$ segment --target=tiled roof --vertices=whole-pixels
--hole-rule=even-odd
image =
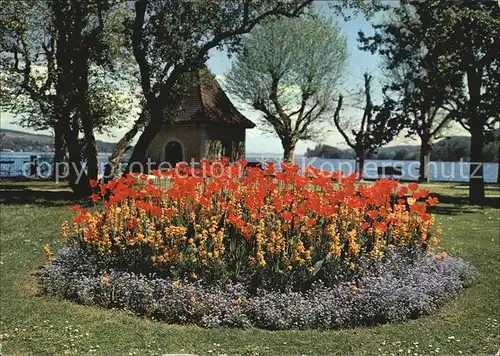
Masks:
[[[241,125],[247,128],[254,128],[255,124],[238,111],[238,110],[231,102],[213,75],[207,72],[203,73],[207,69],[203,69],[198,72],[198,77],[195,81],[197,84],[186,90],[182,104],[183,108],[176,121],[189,122],[201,122],[223,124],[232,124]],[[192,85],[192,80],[189,85]]]

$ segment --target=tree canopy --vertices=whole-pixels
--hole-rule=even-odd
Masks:
[[[25,1],[7,2],[2,8],[0,27],[0,42],[2,75],[9,75],[8,80],[3,80],[2,91],[2,108],[16,115],[21,126],[37,129],[53,129],[55,136],[55,166],[62,161],[67,149],[69,156],[70,185],[82,195],[89,191],[88,178],[97,178],[97,150],[95,133],[122,126],[123,118],[130,109],[130,96],[123,95],[124,78],[129,71],[130,64],[126,67],[120,66],[125,47],[120,35],[123,30],[123,21],[127,4],[109,0],[91,0],[83,2],[74,2],[66,0],[38,1]],[[83,170],[83,161],[87,161],[87,172]]]
[[[343,77],[348,55],[345,37],[340,32],[340,28],[329,19],[316,15],[310,15],[295,19],[271,19],[257,28],[244,40],[242,53],[238,54],[226,79],[228,92],[262,113],[264,131],[275,133],[280,139],[284,149],[284,159],[289,160],[293,159],[293,153],[296,143],[300,140],[310,140],[318,137],[325,128],[321,124],[328,119],[334,98]]]
[[[424,42],[421,39],[425,30],[411,5],[403,3],[388,10],[388,16],[382,23],[373,25],[376,34],[368,37],[362,32],[358,33],[361,44],[361,49],[379,53],[382,58],[383,69],[385,76],[384,91],[387,96],[394,100],[397,107],[398,119],[405,125],[410,137],[416,136],[421,140],[420,159],[420,181],[428,177],[428,161],[433,142],[446,127],[457,113],[450,103],[457,100],[461,95],[461,91],[456,88],[461,86],[463,80],[461,75],[447,66],[442,65],[445,61],[436,54],[436,46],[440,46],[438,38],[429,37]]]

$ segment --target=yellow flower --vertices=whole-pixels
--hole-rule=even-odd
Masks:
[[[69,225],[68,221],[64,221],[61,227],[62,233],[62,238],[63,240],[67,240],[68,239],[69,229]]]
[[[259,267],[264,267],[266,264],[266,262],[264,258],[264,254],[263,252],[259,250],[256,254],[256,260]]]
[[[43,245],[42,249],[45,256],[48,261],[51,261],[54,255],[53,254],[50,249],[49,245],[48,244],[44,244],[46,245]]]

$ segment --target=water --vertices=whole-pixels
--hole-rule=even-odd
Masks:
[[[38,170],[40,176],[48,176],[53,158],[54,153],[48,152],[0,152],[0,161],[14,161],[14,164],[0,164],[0,176],[29,176],[30,172],[30,162],[31,156],[36,155],[37,157],[39,167]],[[98,156],[99,166],[100,170],[108,160],[110,153],[101,153]]]
[[[469,162],[431,162],[429,164],[430,181],[459,182],[469,182],[469,171],[470,167]],[[419,175],[419,161],[378,160],[365,160],[364,177],[370,179],[379,178],[377,167],[400,167],[402,175],[395,178],[406,180],[417,180]],[[303,156],[296,156],[293,162],[301,166],[310,165],[314,167],[329,171],[335,171],[340,170],[347,174],[355,172],[355,159],[333,159],[311,158]],[[488,183],[495,183],[497,180],[497,176],[499,165],[496,163],[483,163],[483,169],[484,181]],[[249,161],[255,161],[264,162],[269,161],[279,163],[283,156],[273,155],[248,154],[246,158]]]
[[[23,162],[29,161],[31,155],[37,155],[39,158],[39,162],[50,161],[53,155],[52,153],[23,152],[0,152],[0,161],[14,161],[15,163],[11,165],[0,164],[0,176],[19,176],[23,175],[23,168],[25,176],[29,174],[29,165]],[[469,182],[469,162],[430,162],[430,181]],[[365,165],[364,177],[373,179],[378,177],[377,167],[382,167],[387,166],[391,167],[398,166],[402,168],[402,174],[399,178],[406,180],[416,180],[418,177],[419,162],[415,161],[370,160],[369,160],[366,160]],[[354,172],[355,160],[343,159],[332,159],[310,158],[302,156],[296,156],[294,162],[302,166],[309,165],[322,169],[330,171],[342,170],[346,174]],[[496,183],[498,168],[498,163],[484,163],[483,167],[484,181],[488,183]],[[249,161],[257,161],[261,162],[272,161],[278,163],[281,159],[281,155],[259,154],[248,154],[246,158]],[[110,154],[108,153],[101,153],[98,158],[99,160],[99,168],[103,167]],[[43,169],[48,170],[48,164],[41,164]],[[10,173],[8,170],[10,165]]]

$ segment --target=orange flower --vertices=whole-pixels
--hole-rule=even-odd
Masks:
[[[426,205],[422,203],[416,203],[412,205],[410,211],[414,213],[416,213],[422,216],[426,211]]]
[[[413,190],[413,192],[418,190],[419,186],[417,183],[411,182],[413,183],[409,183],[408,185],[408,187],[412,192]]]
[[[383,222],[375,222],[374,225],[376,231],[384,233],[387,231],[387,223]]]
[[[271,164],[267,164],[265,171],[258,168],[246,168],[231,166],[227,160],[215,161],[201,161],[202,170],[193,169],[181,163],[176,169],[154,173],[157,178],[154,182],[145,175],[130,174],[99,185],[96,180],[91,182],[96,188],[91,200],[99,201],[100,196],[107,197],[101,208],[88,211],[77,206],[71,208],[75,213],[72,233],[65,227],[62,232],[65,239],[84,245],[97,253],[122,257],[140,245],[149,253],[144,257],[158,269],[164,268],[179,274],[179,278],[203,280],[209,272],[208,263],[218,263],[231,268],[227,261],[236,256],[245,260],[242,273],[253,274],[264,268],[296,274],[297,268],[313,271],[320,255],[336,258],[355,270],[359,255],[370,253],[378,258],[383,256],[387,247],[402,244],[419,247],[437,243],[439,234],[433,230],[434,219],[426,210],[427,205],[435,205],[439,200],[413,182],[404,187],[393,179],[380,179],[369,185],[359,184],[356,175],[344,176],[342,172],[327,172],[308,166],[301,173],[298,166],[284,163],[280,172]],[[381,234],[390,232],[390,239],[381,238]],[[103,283],[107,283],[107,277],[103,277]],[[423,197],[427,201],[418,203]]]
[[[438,204],[439,203],[439,199],[436,197],[428,197],[427,202],[430,206],[434,206]]]
[[[293,215],[292,214],[290,211],[286,211],[281,214],[281,215],[284,220],[288,222],[291,221]]]
[[[408,188],[403,186],[399,187],[397,195],[399,196],[397,197],[404,197],[406,194],[408,190]]]
[[[417,191],[413,192],[412,196],[416,199],[426,198],[429,194],[429,191],[424,189],[424,190]]]
[[[309,226],[313,226],[317,223],[316,219],[312,218],[308,218],[307,221],[307,225]]]
[[[424,221],[428,221],[431,220],[431,215],[427,214],[425,214],[425,213],[421,215],[421,219]]]
[[[375,219],[380,214],[378,210],[372,210],[367,213],[367,214],[371,219]]]
[[[107,285],[109,282],[109,277],[107,276],[103,276],[102,280],[103,284]]]

